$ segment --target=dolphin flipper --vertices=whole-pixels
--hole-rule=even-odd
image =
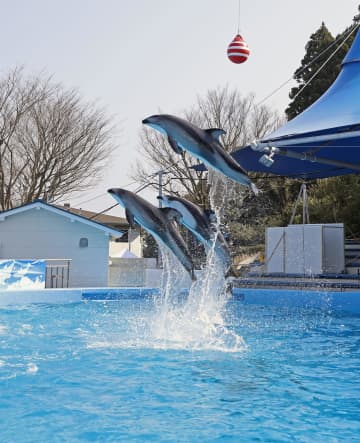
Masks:
[[[175,153],[180,154],[183,152],[183,151],[178,144],[174,138],[168,137],[168,141],[171,147],[174,151]]]
[[[128,220],[129,226],[133,229],[137,228],[136,227],[136,224],[135,219],[132,213],[127,209],[125,211],[127,222]]]
[[[173,208],[167,207],[159,209],[161,210],[161,211],[166,217],[169,221],[176,220],[179,224],[182,217],[182,214],[177,210]]]

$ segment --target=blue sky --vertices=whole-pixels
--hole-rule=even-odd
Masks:
[[[324,21],[334,36],[351,23],[360,0],[348,0],[340,2],[332,0],[303,0],[299,2],[284,0],[241,0],[241,33],[252,51],[249,59],[244,65],[236,65],[229,62],[226,56],[227,46],[237,32],[238,0],[72,0],[0,0],[2,19],[0,73],[4,74],[17,65],[24,65],[28,73],[44,71],[66,87],[77,87],[86,100],[97,100],[113,117],[119,133],[117,149],[101,182],[92,191],[67,199],[73,204],[92,210],[101,210],[113,204],[111,197],[106,195],[106,188],[123,186],[130,182],[129,172],[138,155],[138,136],[142,119],[158,111],[176,114],[193,105],[197,95],[204,95],[208,89],[227,84],[245,94],[254,93],[259,101],[287,80],[299,65],[304,53],[304,47],[310,36]],[[282,113],[288,103],[290,84],[265,103]],[[99,198],[86,202],[93,197],[102,194]]]

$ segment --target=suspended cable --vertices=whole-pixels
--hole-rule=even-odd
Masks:
[[[84,200],[80,202],[76,203],[76,205],[81,205],[87,203],[88,203],[106,195],[108,195],[107,194],[103,192],[103,193],[97,195],[93,197],[86,200]],[[138,182],[134,181],[122,186],[125,188],[134,184]]]
[[[107,208],[102,211],[95,214],[91,217],[89,218],[90,220],[95,218],[109,211],[118,205],[118,203],[115,203],[115,204]],[[149,175],[144,178],[148,179],[153,178],[161,172],[165,173],[166,172],[175,164],[173,163],[167,167],[165,170],[159,171],[155,173]],[[144,184],[139,186],[134,192],[136,194],[140,192],[148,187],[154,183],[149,182],[149,183]],[[127,186],[136,183],[136,181],[132,182]]]
[[[297,75],[299,75],[307,69],[312,65],[328,51],[334,46],[339,43],[340,39],[341,41],[341,36],[340,36],[336,39],[309,63],[298,71],[297,70]],[[257,103],[257,107],[263,103],[273,96],[275,94],[287,84],[293,80],[294,80],[295,76],[296,75],[292,75],[290,78],[283,83],[277,88],[260,101]],[[352,34],[360,25],[360,23],[353,24],[353,28],[350,28],[349,33],[344,39],[340,45],[336,50],[337,53],[337,51],[346,41]]]
[[[101,215],[107,212],[112,209],[118,205],[118,203],[115,203],[115,204],[104,210],[93,215],[94,216],[89,217],[89,221],[90,220],[94,219],[100,215]]]
[[[105,195],[104,191],[103,193],[97,195],[89,199],[76,203],[76,205],[81,205],[92,201],[104,196]]]
[[[237,34],[240,34],[240,26],[241,10],[241,0],[238,0],[238,21]]]
[[[320,72],[334,56],[341,48],[344,44],[350,37],[355,30],[359,27],[358,23],[354,28],[344,40],[336,49],[327,59],[314,74],[308,81],[297,93],[291,100],[295,100],[311,82]]]

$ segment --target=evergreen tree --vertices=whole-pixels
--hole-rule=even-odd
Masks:
[[[360,14],[354,17],[354,23],[340,34],[335,39],[329,31],[324,22],[322,23],[320,27],[311,37],[305,48],[306,52],[299,68],[295,71],[294,77],[299,85],[292,88],[289,95],[292,100],[285,112],[289,121],[304,110],[317,100],[332,84],[340,72],[342,62],[352,43],[357,32],[353,32],[348,38],[355,24],[359,23]],[[330,61],[326,63],[327,59],[334,54]],[[314,78],[312,76],[319,70]],[[306,88],[302,89],[306,84]]]
[[[305,89],[298,95],[299,92],[324,62],[329,55],[327,50],[320,58],[319,55],[334,42],[334,38],[329,31],[323,21],[320,27],[315,33],[311,35],[310,39],[306,46],[306,54],[302,60],[301,65],[295,72],[294,77],[299,85],[292,88],[289,97],[293,100],[289,105],[285,112],[289,120],[293,118],[309,106],[326,91],[333,82],[338,73],[338,69],[334,69],[333,64],[326,65]],[[318,59],[314,61],[317,57]]]

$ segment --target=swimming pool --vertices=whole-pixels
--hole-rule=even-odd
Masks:
[[[276,442],[343,442],[360,440],[360,315],[333,311],[326,306],[312,308],[249,304],[243,303],[241,294],[227,302],[222,326],[244,340],[223,348],[217,343],[186,344],[184,336],[174,338],[166,328],[166,336],[154,335],[151,328],[158,312],[157,300],[148,293],[141,297],[132,296],[113,301],[88,300],[67,304],[34,304],[3,307],[0,311],[0,432],[2,442],[149,442],[248,442],[253,441]]]

